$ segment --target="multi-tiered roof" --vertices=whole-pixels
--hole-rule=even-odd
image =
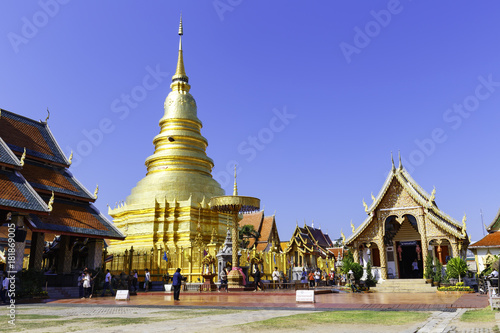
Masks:
[[[52,134],[46,121],[38,121],[4,110],[0,109],[0,189],[0,209],[5,215],[9,212],[26,213],[25,222],[31,231],[87,237],[123,239],[124,237],[92,204],[96,199],[96,195],[91,194],[69,171],[71,161],[66,158]]]

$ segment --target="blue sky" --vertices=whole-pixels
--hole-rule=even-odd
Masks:
[[[176,64],[178,41],[177,33],[179,13],[183,12],[185,65],[209,147],[207,153],[215,162],[213,174],[227,192],[231,193],[233,163],[239,164],[239,194],[260,197],[267,216],[275,212],[281,239],[288,240],[296,224],[313,223],[337,238],[341,229],[349,236],[351,218],[356,227],[367,217],[361,202],[379,191],[391,167],[390,153],[401,151],[404,166],[428,193],[436,186],[436,202],[443,211],[460,221],[467,212],[468,231],[474,241],[483,237],[480,209],[488,225],[500,207],[498,165],[500,86],[499,2],[432,1],[315,1],[311,2],[223,0],[215,1],[95,1],[43,0],[0,3],[0,107],[36,119],[45,119],[47,106],[52,111],[48,124],[66,155],[76,152],[72,172],[91,191],[99,184],[98,208],[106,214],[106,204],[124,200],[146,171],[143,161],[155,151],[151,141],[159,131],[158,123]]]

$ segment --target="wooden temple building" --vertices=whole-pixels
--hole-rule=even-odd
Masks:
[[[248,237],[248,243],[247,248],[250,249],[254,248],[258,251],[263,252],[281,252],[280,243],[281,243],[276,224],[275,215],[269,216],[265,216],[263,210],[256,213],[244,214],[243,219],[239,221],[240,228],[246,225],[251,225],[258,234],[258,238]]]
[[[334,245],[328,234],[326,234],[319,228],[315,228],[313,223],[310,227],[305,223],[303,228],[297,225],[287,246],[284,252],[286,253],[293,267],[316,268],[324,269],[327,268],[333,268],[335,262]]]
[[[466,231],[465,216],[461,223],[441,211],[435,203],[435,188],[430,195],[416,183],[402,165],[400,159],[398,168],[392,163],[392,167],[381,190],[376,197],[372,196],[373,201],[369,207],[363,200],[367,217],[356,229],[352,223],[352,234],[344,243],[353,253],[355,261],[365,266],[369,259],[372,264],[377,279],[422,277],[426,258],[429,254],[445,266],[449,258],[459,256],[464,257],[469,241]],[[419,269],[417,275],[412,270],[412,263],[417,260]]]
[[[48,118],[44,121],[38,121],[1,109],[0,116],[0,247],[8,248],[9,226],[15,225],[16,271],[29,267],[38,270],[45,270],[55,274],[70,274],[86,267],[93,269],[101,266],[104,239],[124,239],[124,235],[113,226],[93,205],[97,197],[97,188],[93,195],[68,171],[72,160],[66,158],[52,134],[47,123]]]

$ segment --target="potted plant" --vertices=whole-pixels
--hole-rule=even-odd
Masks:
[[[438,261],[435,267],[435,271],[433,277],[433,285],[435,286],[439,286],[441,282],[442,278],[442,268],[443,268],[442,264]]]
[[[426,258],[426,262],[424,274],[425,280],[426,278],[426,283],[428,283],[432,284],[433,274],[433,258],[429,253]]]

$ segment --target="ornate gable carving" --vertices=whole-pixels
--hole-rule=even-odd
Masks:
[[[377,210],[381,209],[385,209],[401,207],[409,207],[420,206],[407,192],[399,182],[395,179],[393,179],[384,197],[381,202],[377,208]]]

